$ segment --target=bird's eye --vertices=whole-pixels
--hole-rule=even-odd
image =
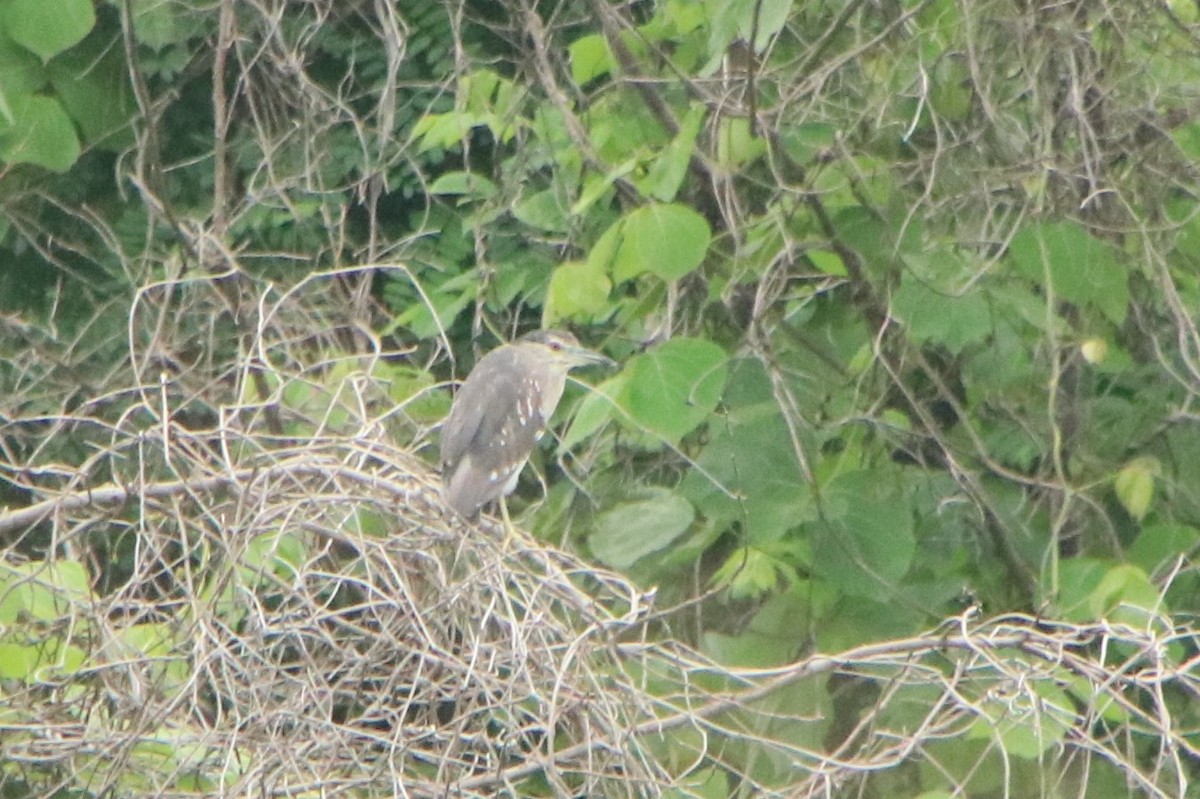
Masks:
[[[562,351],[562,343],[557,340],[550,340],[548,346],[554,351]]]

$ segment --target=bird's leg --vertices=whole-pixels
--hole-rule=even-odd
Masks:
[[[506,496],[501,495],[499,501],[504,529],[504,537],[502,543],[502,551],[507,551],[511,543],[516,536],[516,531],[508,512]]]

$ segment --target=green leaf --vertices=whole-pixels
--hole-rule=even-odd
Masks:
[[[623,240],[623,220],[619,218],[616,222],[612,223],[592,246],[588,253],[587,263],[591,266],[605,270],[611,270],[615,261]]]
[[[783,28],[786,23],[793,4],[793,0],[756,0],[755,13],[744,19],[744,38],[749,41],[753,35],[753,44],[755,52],[760,53],[764,52],[771,41]]]
[[[703,262],[711,237],[711,231],[706,220],[690,207],[676,204],[642,206],[623,218],[622,240],[613,265],[613,278],[618,282],[629,280],[647,271],[669,282],[679,279],[696,269]]]
[[[567,262],[556,267],[550,279],[543,315],[543,326],[550,326],[562,319],[575,317],[586,318],[599,314],[609,307],[609,295],[612,285],[605,270],[598,269],[589,262]]]
[[[930,104],[939,115],[952,122],[961,122],[967,119],[973,104],[974,93],[970,78],[970,69],[965,57],[957,53],[944,53],[933,69],[929,98]]]
[[[1048,681],[1023,683],[1012,689],[1015,693],[1005,696],[993,691],[975,705],[983,712],[966,734],[968,739],[998,740],[1008,755],[1035,761],[1063,741],[1067,731],[1072,728],[1075,716],[1073,703],[1064,691]]]
[[[638,160],[631,158],[619,164],[604,175],[591,175],[585,180],[579,198],[571,205],[570,212],[571,216],[578,216],[585,212],[611,188],[612,184],[634,170],[638,165]]]
[[[625,392],[628,382],[628,374],[623,372],[594,387],[581,401],[573,417],[569,428],[563,436],[558,450],[560,454],[572,450],[575,446],[611,420],[618,407],[618,397]]]
[[[460,143],[481,120],[473,113],[455,111],[438,114],[427,114],[414,126],[412,134],[414,139],[421,139],[417,152],[424,152],[436,148],[447,149]]]
[[[734,170],[762,156],[767,151],[766,141],[752,132],[749,119],[742,117],[721,117],[716,133],[717,153],[717,162],[725,169]]]
[[[1047,306],[1046,298],[1037,292],[1032,285],[1023,282],[1009,281],[1008,283],[988,284],[988,294],[997,322],[1003,320],[1008,328],[1019,331],[1019,326],[1014,323],[1018,320],[1025,322],[1041,333],[1048,333],[1060,337],[1070,335],[1070,328],[1053,308]],[[1022,367],[1020,371],[1026,374],[1026,368]]]
[[[604,36],[600,34],[588,34],[571,43],[568,47],[573,83],[578,86],[582,86],[595,78],[608,74],[612,70],[614,62]]]
[[[1088,596],[1088,608],[1093,620],[1105,619],[1117,623],[1125,623],[1137,628],[1145,628],[1153,615],[1165,609],[1160,592],[1142,569],[1130,564],[1118,564],[1109,569]]]
[[[788,155],[799,164],[806,165],[813,161],[821,154],[833,147],[837,140],[835,127],[826,123],[806,123],[795,126],[789,126],[782,134],[782,144]]]
[[[1091,607],[1091,596],[1113,564],[1085,556],[1062,561],[1059,565],[1057,607],[1059,616],[1071,622],[1078,623],[1093,622],[1097,620]],[[1046,574],[1047,582],[1050,575]]]
[[[553,189],[546,189],[525,196],[513,206],[512,211],[514,217],[523,223],[539,230],[555,233],[567,231],[567,209],[562,206],[558,192]]]
[[[817,517],[811,490],[804,480],[791,434],[774,398],[770,381],[760,363],[756,359],[742,358],[733,361],[724,402],[727,412],[711,416],[708,423],[708,441],[696,459],[696,468],[688,470],[679,489],[704,516],[723,528],[737,522],[742,526],[748,545],[761,546],[780,540],[786,531]]]
[[[795,647],[795,642],[775,636],[766,636],[749,633],[731,635],[710,631],[704,633],[701,643],[701,651],[706,655],[723,664],[745,668],[767,668],[785,663]]]
[[[709,9],[709,33],[708,50],[712,60],[701,74],[707,74],[716,69],[712,62],[718,61],[727,54],[729,46],[735,37],[752,44],[755,53],[763,53],[787,22],[794,0],[722,0],[705,4]]]
[[[242,562],[246,568],[245,578],[252,582],[257,582],[261,575],[270,574],[287,581],[293,580],[306,559],[306,553],[302,542],[293,535],[277,533],[264,533],[254,537],[247,543]]]
[[[507,83],[496,71],[488,69],[477,69],[461,77],[458,86],[458,96],[465,99],[465,109],[473,113],[480,114],[494,110],[496,105],[499,101],[498,96],[501,85]]]
[[[1145,456],[1131,460],[1119,470],[1114,481],[1114,488],[1117,498],[1128,513],[1137,520],[1141,520],[1148,511],[1153,498],[1155,478],[1161,473],[1161,465],[1156,458]]]
[[[895,597],[897,585],[910,568],[916,551],[913,519],[905,500],[888,475],[880,470],[847,471],[835,477],[823,490],[827,524],[819,526],[814,542],[814,571],[847,595],[886,601]]]
[[[44,65],[34,54],[14,42],[4,34],[3,26],[0,24],[0,89],[6,95],[26,95],[34,93],[43,87],[46,81],[46,74]],[[6,115],[6,121],[13,121]]]
[[[480,198],[486,198],[494,196],[498,190],[495,184],[486,178],[475,173],[463,171],[450,171],[439,176],[429,188],[430,194],[462,195]]]
[[[189,26],[182,23],[180,10],[176,4],[163,2],[159,0],[131,0],[133,27],[134,36],[137,42],[157,52],[169,45],[186,42],[193,34]]]
[[[813,626],[819,651],[836,652],[866,643],[898,639],[924,629],[928,622],[928,610],[924,613],[907,603],[897,602],[894,592],[887,600],[878,601],[860,596],[845,595],[837,587],[819,579],[817,582],[837,597],[829,612],[822,615]]]
[[[665,202],[670,202],[675,198],[687,174],[688,165],[695,150],[695,143],[707,111],[706,106],[700,103],[693,103],[681,124],[678,134],[655,161],[652,165],[647,176],[638,183],[639,187],[653,198]]]
[[[780,563],[776,558],[767,553],[752,547],[741,547],[731,553],[713,575],[712,582],[727,589],[731,599],[737,601],[749,599],[756,600],[775,590],[779,579]]]
[[[475,299],[479,277],[473,272],[468,272],[444,282],[435,288],[427,290],[424,296],[430,304],[423,302],[411,303],[406,310],[399,314],[389,331],[397,329],[406,329],[419,339],[430,339],[451,326],[454,319]]]
[[[843,277],[848,275],[846,267],[841,257],[833,251],[819,250],[809,250],[805,254],[815,268],[828,275]]]
[[[1200,540],[1200,531],[1193,527],[1176,523],[1149,524],[1143,528],[1127,551],[1128,560],[1150,575],[1161,567],[1170,566],[1181,556],[1195,547]]]
[[[643,430],[657,435],[669,443],[675,443],[698,426],[714,410],[723,390],[727,375],[727,356],[719,346],[703,339],[676,338],[630,360],[624,370],[627,382],[619,401],[634,425]]]
[[[26,163],[38,165],[57,172],[65,172],[78,160],[81,149],[74,125],[57,99],[38,95],[9,96],[10,107],[14,122],[10,125],[0,126],[0,155],[7,163]]]
[[[75,601],[84,600],[90,597],[91,589],[86,570],[82,563],[72,560],[57,560],[45,565],[45,569],[36,568],[35,573],[64,596]]]
[[[0,625],[12,623],[25,614],[37,621],[50,621],[58,619],[69,612],[72,603],[88,600],[91,592],[87,574],[82,564],[76,561],[61,560],[49,562],[40,561],[18,564],[0,564]]]
[[[8,679],[31,680],[39,662],[38,648],[12,643],[0,643],[0,678]]]
[[[60,641],[55,641],[54,646],[48,647],[43,654],[47,656],[46,660],[41,666],[51,668],[59,675],[70,675],[78,673],[83,667],[87,660],[87,653],[79,647],[71,644],[62,645]],[[56,675],[51,675],[48,681],[53,682]]]
[[[596,528],[588,537],[588,544],[595,557],[606,565],[616,569],[627,569],[643,558],[665,548],[687,531],[696,516],[694,510],[687,500],[664,488],[653,487],[647,490],[640,499],[620,504],[598,515],[595,522]]]
[[[902,320],[912,336],[918,341],[941,344],[954,354],[960,353],[967,345],[983,342],[993,330],[989,305],[983,293],[978,289],[969,291],[961,296],[952,296],[940,293],[909,275],[905,275],[900,286],[893,295],[891,309],[895,316]]]
[[[1118,262],[1110,245],[1090,235],[1078,224],[1067,222],[1033,224],[1022,229],[1014,238],[1009,249],[1009,257],[1016,271],[1024,277],[1038,284],[1047,282],[1057,297],[1077,305],[1090,305],[1098,309],[1114,324],[1122,323],[1126,315],[1129,300],[1128,275]]]
[[[1112,724],[1124,724],[1129,722],[1132,714],[1118,700],[1119,693],[1114,694],[1109,686],[1102,682],[1092,680],[1081,674],[1064,675],[1064,689],[1076,699],[1076,703],[1084,708],[1084,713],[1089,716],[1097,716]]]
[[[662,799],[725,799],[732,795],[729,785],[729,775],[725,770],[714,767],[709,767],[696,772],[691,773],[675,780],[679,787],[670,788],[661,794]]]
[[[1200,123],[1192,122],[1180,126],[1171,131],[1171,137],[1184,155],[1191,160],[1200,159]],[[1194,5],[1194,0],[1188,0],[1189,4]]]
[[[753,0],[717,0],[706,4],[709,10],[709,21],[708,25],[709,35],[708,46],[709,62],[701,71],[701,75],[708,75],[716,70],[724,59],[734,38],[740,35],[744,39],[748,38],[741,28],[749,26],[754,17],[753,8]]]
[[[46,68],[51,83],[66,112],[78,125],[87,143],[113,152],[122,150],[133,143],[134,137],[132,121],[136,108],[122,51],[93,36],[79,46],[55,58]]]
[[[858,253],[867,268],[876,273],[893,263],[895,259],[895,231],[872,210],[862,206],[850,206],[840,210],[834,217],[834,224],[840,238]]]
[[[9,36],[16,42],[39,56],[44,62],[81,41],[94,27],[96,19],[91,0],[8,0],[0,9],[0,22]]]
[[[387,395],[394,407],[394,412],[419,422],[434,423],[444,418],[450,407],[449,393],[444,387],[440,387],[431,373],[424,368],[401,362],[388,362],[378,361],[371,370],[371,377],[386,381]]]
[[[124,657],[136,656],[140,657],[151,656],[157,657],[169,655],[177,643],[169,625],[164,623],[136,623],[120,629],[117,641],[127,649],[119,656]]]

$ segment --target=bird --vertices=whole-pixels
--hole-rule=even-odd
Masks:
[[[569,370],[591,364],[616,365],[610,358],[582,346],[573,334],[559,330],[538,330],[491,350],[477,363],[459,389],[442,428],[440,454],[444,502],[465,520],[475,520],[486,504],[500,499],[507,527],[511,528],[503,498],[514,490],[523,469],[562,396]]]

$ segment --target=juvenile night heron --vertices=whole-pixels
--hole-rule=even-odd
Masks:
[[[609,358],[583,347],[571,333],[554,330],[532,332],[511,343],[496,348],[481,358],[459,389],[442,430],[441,451],[443,494],[448,505],[463,518],[474,519],[483,506],[514,491],[521,471],[561,398],[569,369],[594,363],[613,364]]]

